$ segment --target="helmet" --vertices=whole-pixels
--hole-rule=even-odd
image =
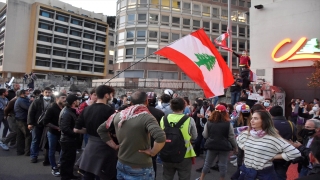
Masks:
[[[165,89],[164,92],[164,94],[166,94],[170,96],[171,98],[173,94],[173,91],[170,89]]]

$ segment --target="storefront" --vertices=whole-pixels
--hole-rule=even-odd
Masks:
[[[252,64],[251,69],[256,73],[258,77],[264,79],[275,86],[282,87],[286,93],[286,105],[294,98],[300,98],[304,99],[308,102],[312,101],[315,97],[320,98],[320,88],[311,88],[307,86],[308,81],[306,78],[311,76],[314,69],[312,66],[314,60],[320,60],[320,50],[319,46],[320,34],[320,24],[317,17],[320,17],[320,0],[314,0],[302,1],[300,0],[252,0],[252,5],[250,9],[250,27],[251,31],[250,38],[251,46],[250,52]],[[288,107],[285,114],[287,114],[291,111]],[[263,5],[258,7],[259,9],[254,7],[258,5]]]

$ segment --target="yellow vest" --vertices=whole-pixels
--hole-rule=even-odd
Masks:
[[[197,156],[196,155],[193,149],[193,147],[190,141],[191,139],[191,135],[189,134],[189,130],[190,118],[188,118],[180,128],[181,131],[184,139],[185,141],[185,145],[187,149],[186,151],[185,158],[189,158]],[[167,117],[169,124],[172,123],[178,123],[178,121],[185,115],[181,114],[169,114]],[[163,117],[160,122],[160,125],[163,130],[164,128],[164,126]]]

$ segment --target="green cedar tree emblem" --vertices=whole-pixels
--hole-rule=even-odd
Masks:
[[[203,65],[209,70],[207,71],[211,71],[213,68],[215,64],[216,60],[217,59],[213,56],[207,54],[201,53],[203,54],[195,54],[195,55],[199,61],[195,62],[199,67],[202,65]]]
[[[309,40],[302,49],[298,52],[295,54],[311,53],[320,52],[318,39],[316,38],[312,38],[314,39]]]

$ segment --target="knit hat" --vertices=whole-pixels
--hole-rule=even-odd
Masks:
[[[215,108],[215,111],[220,111],[218,112],[226,111],[226,107],[222,105],[218,104]]]
[[[67,96],[66,100],[69,105],[72,105],[72,103],[78,100],[78,97],[74,95],[71,94]]]
[[[248,105],[244,104],[241,106],[241,112],[244,113],[250,113],[250,107]]]

